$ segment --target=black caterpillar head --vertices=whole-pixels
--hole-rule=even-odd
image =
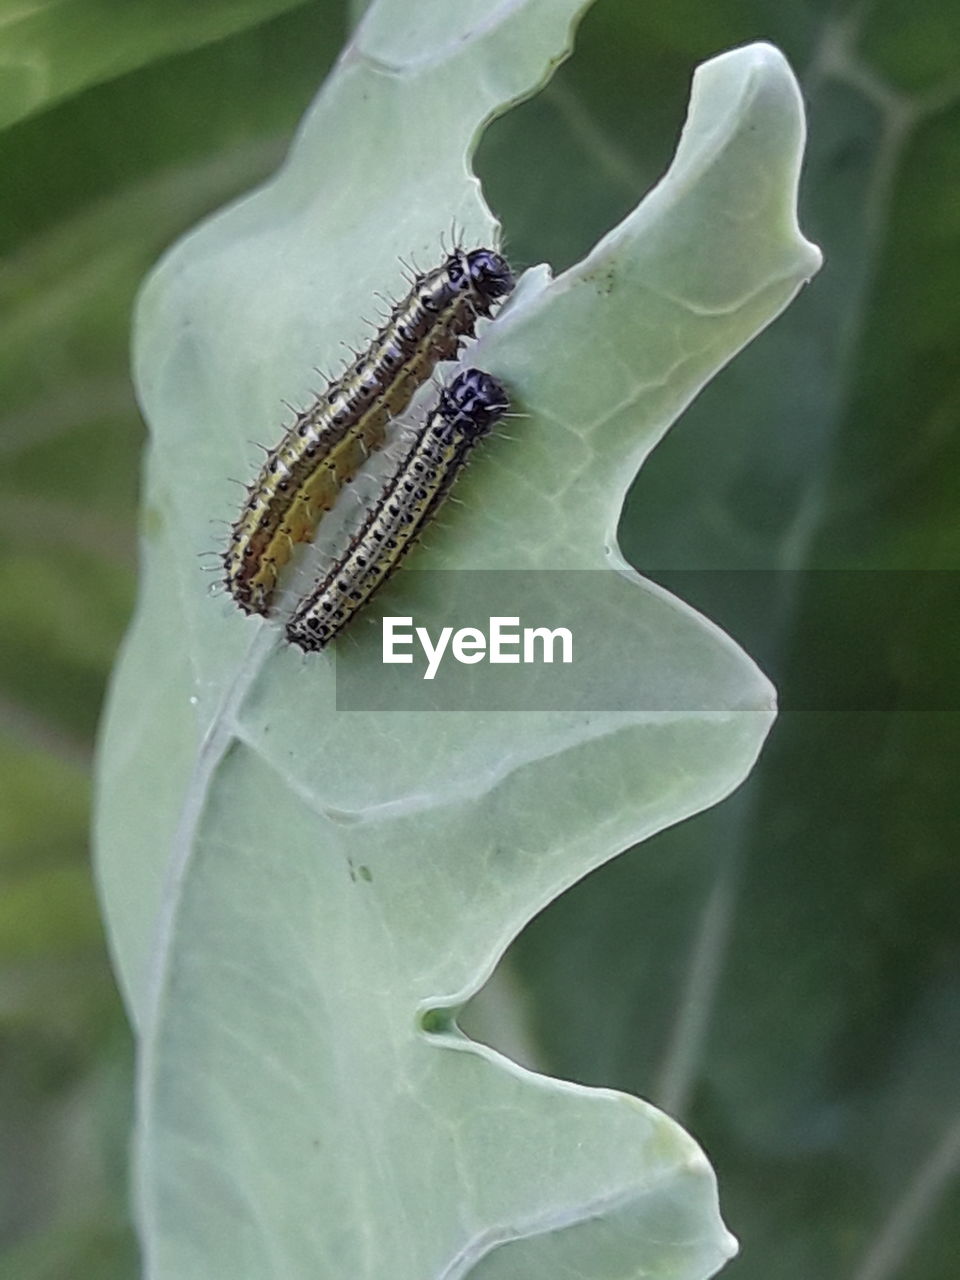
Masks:
[[[472,288],[486,307],[513,291],[515,283],[513,274],[507,262],[499,253],[481,247],[466,254],[467,268]]]
[[[509,407],[509,400],[503,386],[487,373],[471,367],[458,375],[441,393],[437,412],[449,429],[469,439],[479,438],[488,433],[500,419]]]

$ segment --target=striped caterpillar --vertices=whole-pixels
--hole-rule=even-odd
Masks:
[[[438,362],[455,358],[464,339],[473,335],[477,318],[489,316],[495,305],[511,291],[515,281],[503,256],[482,247],[469,252],[456,250],[438,267],[417,277],[406,297],[398,303],[369,346],[288,429],[280,444],[268,453],[232,531],[223,559],[226,588],[245,613],[267,615],[281,568],[289,559],[296,543],[312,540],[322,513],[331,508],[343,484],[355,474],[370,453],[382,445],[388,421],[405,410],[418,388],[429,378]]]
[[[332,641],[365,605],[399,565],[443,503],[478,442],[487,436],[508,408],[508,399],[502,386],[488,374],[469,368],[442,390],[438,404],[414,438],[398,468],[341,559],[300,604],[286,625],[286,639],[306,651],[318,651]]]

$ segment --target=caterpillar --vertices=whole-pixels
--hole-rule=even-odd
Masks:
[[[367,515],[340,562],[332,568],[309,595],[304,598],[286,625],[286,640],[306,651],[320,651],[346,627],[400,564],[442,504],[470,458],[474,446],[490,432],[508,408],[509,401],[503,387],[488,374],[469,368],[442,390],[438,404],[415,437],[377,503]]]
[[[466,252],[456,249],[437,268],[416,277],[408,294],[394,308],[368,348],[292,423],[278,446],[269,452],[233,527],[223,558],[225,586],[241,609],[248,614],[268,614],[281,567],[289,560],[295,543],[312,540],[322,514],[332,506],[343,484],[355,474],[370,453],[383,444],[387,423],[407,407],[418,388],[429,378],[438,362],[455,358],[464,339],[473,335],[477,318],[489,316],[495,305],[513,290],[514,278],[504,258],[493,250],[481,248]]]

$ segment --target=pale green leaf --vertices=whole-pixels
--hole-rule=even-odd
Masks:
[[[437,0],[411,11],[397,2],[374,5],[308,117],[287,165],[270,185],[192,234],[157,269],[140,303],[136,364],[140,396],[151,426],[141,605],[115,680],[100,766],[99,871],[115,955],[141,1039],[137,1192],[148,1273],[157,1277],[446,1276],[706,1277],[730,1254],[709,1167],[691,1138],[643,1102],[534,1076],[460,1036],[451,1020],[525,922],[559,892],[632,842],[722,798],[747,774],[773,716],[773,689],[732,642],[686,607],[626,572],[613,537],[622,497],[642,459],[705,381],[784,306],[820,260],[795,227],[794,200],[804,130],[798,91],[781,55],[760,44],[717,58],[699,71],[682,143],[668,177],[585,261],[552,283],[537,270],[469,357],[503,378],[522,417],[490,445],[462,486],[463,507],[415,561],[415,568],[621,569],[607,712],[337,713],[332,657],[303,660],[272,625],[251,621],[207,593],[195,554],[218,546],[208,521],[236,509],[227,477],[250,474],[250,441],[276,431],[280,399],[305,400],[315,365],[337,366],[340,341],[363,341],[362,315],[374,292],[399,289],[398,255],[435,260],[441,235],[455,220],[468,243],[492,241],[496,229],[465,163],[485,121],[534,89],[561,56],[580,3],[545,0],[451,8]],[[337,655],[346,665],[378,662],[369,631]],[[645,712],[663,688],[686,710]],[[401,573],[388,597],[400,601],[415,575]]]

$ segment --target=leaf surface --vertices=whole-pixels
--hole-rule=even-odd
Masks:
[[[746,776],[773,716],[773,689],[730,640],[688,608],[626,572],[613,536],[622,498],[640,462],[709,377],[786,305],[820,257],[798,233],[793,204],[804,129],[797,88],[780,54],[762,44],[719,57],[698,72],[684,136],[669,175],[584,261],[553,282],[536,270],[468,357],[504,379],[523,417],[479,459],[462,486],[463,504],[417,558],[416,568],[619,570],[620,617],[609,712],[337,713],[333,657],[304,659],[281,644],[276,627],[249,620],[205,591],[195,554],[211,545],[210,516],[230,517],[237,500],[225,477],[250,473],[249,439],[270,435],[281,399],[306,400],[314,364],[336,366],[339,341],[362,342],[361,314],[374,292],[399,289],[398,255],[432,261],[453,218],[469,243],[490,243],[496,228],[464,163],[485,121],[535,88],[562,55],[580,4],[533,0],[496,7],[420,5],[412,27],[400,5],[374,5],[306,120],[287,164],[271,184],[191,234],[159,266],[141,298],[136,349],[137,387],[153,434],[146,481],[144,576],[140,605],[114,685],[100,765],[99,872],[116,959],[141,1037],[137,1199],[149,1274],[166,1277],[342,1275],[380,1277],[549,1275],[703,1277],[730,1255],[710,1169],[696,1145],[671,1121],[638,1100],[541,1078],[464,1039],[452,1018],[530,917],[566,887],[631,843],[722,798]],[[370,632],[336,655],[345,664],[379,660]],[[645,711],[662,687],[674,691],[677,711]],[[403,572],[389,585],[387,610],[415,576]]]

